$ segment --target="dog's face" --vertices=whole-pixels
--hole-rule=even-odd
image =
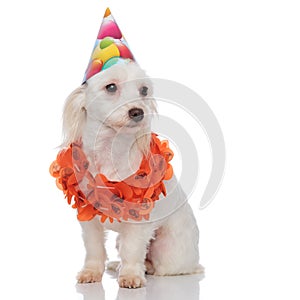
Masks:
[[[116,65],[108,69],[104,72],[101,72],[88,80],[85,87],[86,101],[85,107],[88,118],[98,121],[106,126],[116,130],[131,133],[136,132],[143,128],[147,128],[150,126],[151,118],[155,111],[155,103],[152,94],[153,92],[151,82],[146,76],[144,72],[134,63]]]
[[[64,145],[66,146],[75,141],[81,138],[84,129],[89,122],[97,125],[99,130],[103,125],[112,129],[117,132],[133,134],[140,132],[149,132],[151,120],[154,113],[156,113],[156,105],[153,96],[153,88],[150,80],[136,63],[132,62],[127,64],[121,64],[115,65],[104,71],[92,77],[84,84],[73,92],[68,98],[64,107],[63,120]]]

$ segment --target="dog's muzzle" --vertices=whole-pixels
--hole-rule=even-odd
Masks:
[[[144,111],[142,109],[138,108],[133,108],[128,111],[129,118],[136,122],[137,122],[141,121],[144,117]]]

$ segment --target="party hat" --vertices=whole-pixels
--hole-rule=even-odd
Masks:
[[[112,15],[108,7],[105,12],[101,26],[94,46],[88,66],[83,79],[83,83],[93,76],[103,71],[116,64],[123,63],[127,63],[135,60],[130,50],[126,41]]]

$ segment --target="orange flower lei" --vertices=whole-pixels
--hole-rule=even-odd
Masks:
[[[50,165],[50,174],[56,178],[57,187],[62,190],[69,204],[73,202],[72,207],[77,209],[78,214],[77,216],[80,221],[89,221],[97,215],[101,216],[100,221],[104,222],[108,217],[111,223],[115,219],[121,222],[121,218],[126,221],[130,219],[137,221],[141,221],[142,219],[149,220],[150,213],[154,207],[154,202],[159,199],[161,192],[166,197],[166,189],[163,180],[169,180],[173,175],[173,170],[170,161],[173,157],[173,153],[169,147],[168,140],[160,141],[156,134],[152,133],[152,137],[150,145],[150,153],[147,157],[143,157],[139,170],[135,173],[122,181],[118,182],[108,180],[103,174],[98,174],[94,176],[88,171],[89,163],[82,149],[82,143],[72,143],[68,148],[61,150],[58,154],[56,160]]]

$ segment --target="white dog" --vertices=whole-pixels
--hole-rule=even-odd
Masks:
[[[152,96],[153,92],[151,82],[135,62],[125,64],[118,64],[92,77],[84,84],[75,90],[67,99],[64,109],[63,118],[64,146],[68,146],[71,142],[82,140],[83,149],[90,162],[90,172],[94,175],[100,171],[97,166],[101,166],[101,171],[110,181],[120,181],[134,173],[139,168],[143,155],[149,151],[151,124],[151,117],[156,111],[156,105]],[[167,191],[175,189],[174,197],[181,198],[182,204],[176,211],[157,221],[144,223],[108,222],[101,223],[98,216],[90,221],[81,222],[86,253],[85,263],[77,278],[79,283],[85,283],[101,281],[107,257],[104,245],[105,239],[105,230],[109,229],[118,232],[117,247],[120,258],[118,269],[118,280],[120,287],[137,288],[146,284],[145,273],[157,275],[171,275],[199,273],[203,270],[199,264],[198,239],[199,234],[196,222],[191,208],[185,200],[185,196],[177,182],[175,177],[165,183]]]

